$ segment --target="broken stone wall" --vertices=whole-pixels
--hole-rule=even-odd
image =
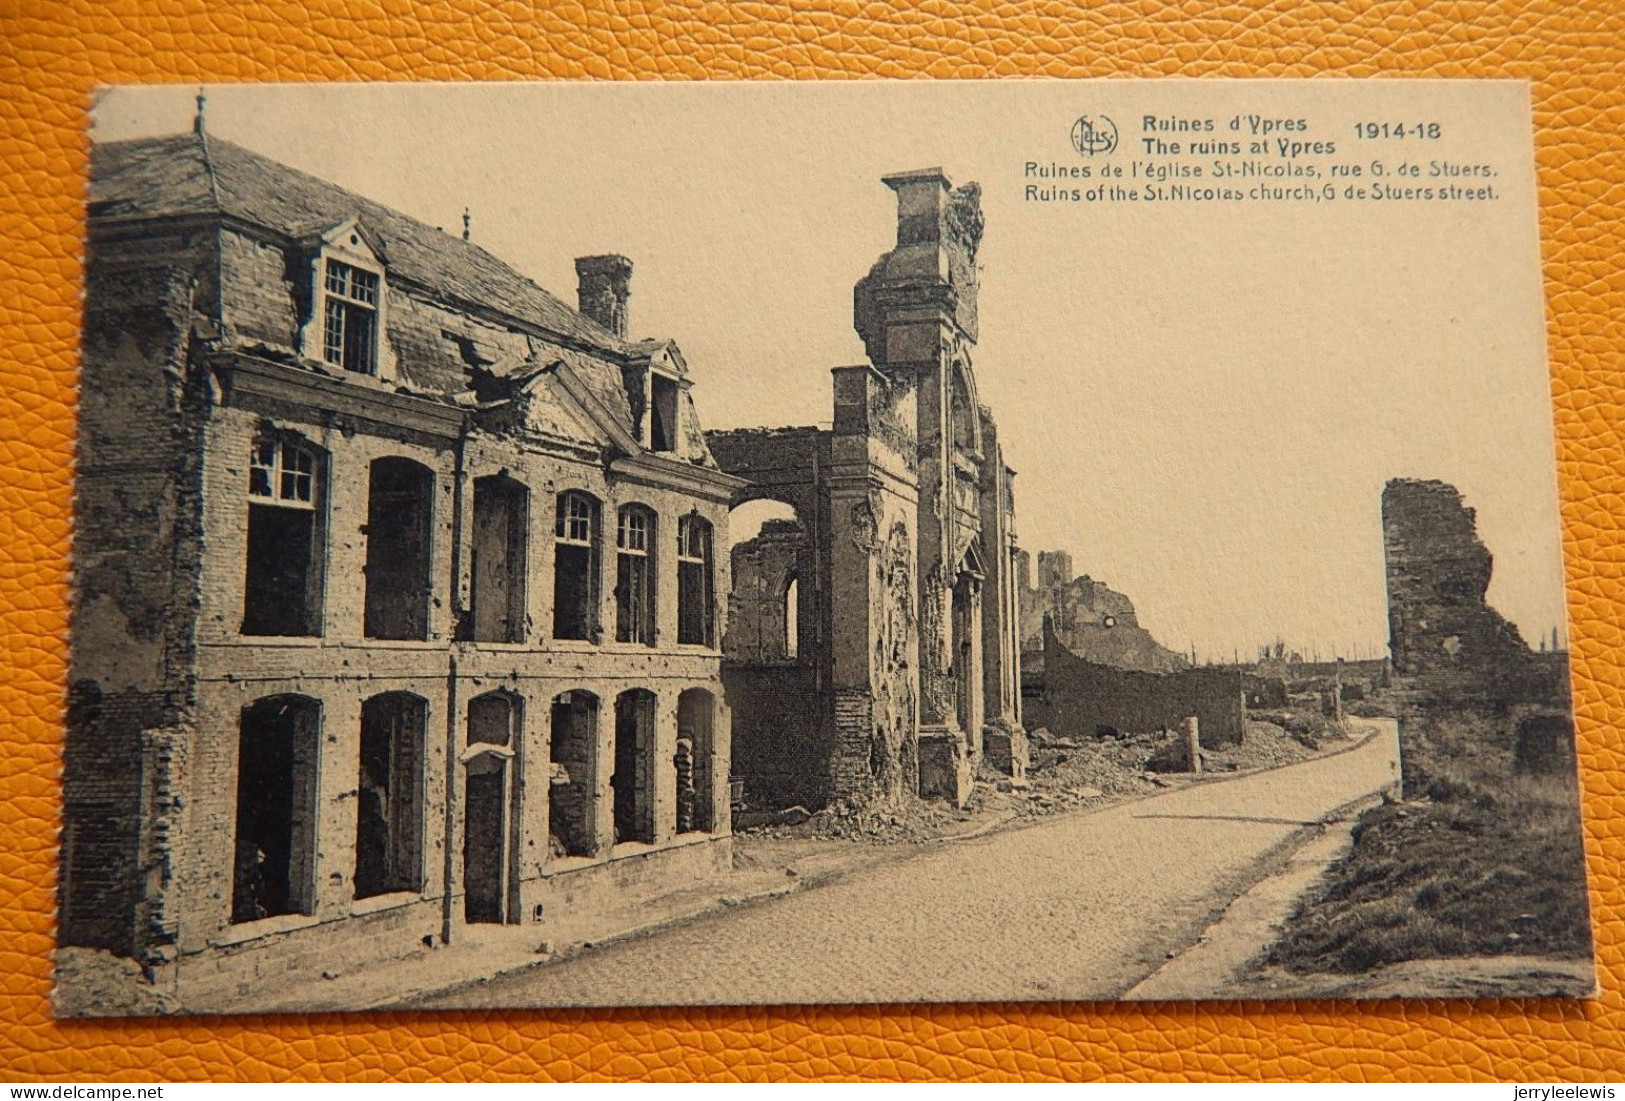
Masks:
[[[1477,537],[1475,512],[1464,505],[1457,489],[1439,481],[1396,480],[1389,482],[1382,497],[1391,637],[1395,672],[1405,676],[1442,674],[1475,691],[1490,688],[1505,664],[1520,664],[1529,651],[1517,629],[1484,600],[1492,572],[1492,555]]]
[[[1090,737],[1110,731],[1126,734],[1179,729],[1187,716],[1197,716],[1202,744],[1210,748],[1239,743],[1244,731],[1243,676],[1240,670],[1202,666],[1163,674],[1114,668],[1082,660],[1068,650],[1052,632],[1046,634],[1043,693],[1027,698],[1026,725],[1030,729],[1046,728],[1060,735]]]
[[[153,733],[175,725],[192,695],[190,672],[196,645],[191,618],[197,578],[200,496],[193,428],[199,393],[191,371],[196,332],[212,332],[207,318],[213,291],[214,237],[196,228],[146,240],[92,239],[87,268],[75,498],[72,649],[64,761],[59,940],[145,958],[156,944],[147,906],[160,906],[168,876],[148,873],[166,860],[150,805],[156,760],[148,748]]]

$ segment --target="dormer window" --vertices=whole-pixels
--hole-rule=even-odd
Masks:
[[[329,257],[325,262],[324,290],[323,355],[326,362],[354,373],[372,375],[377,373],[376,353],[378,320],[379,275]]]
[[[651,374],[651,400],[650,449],[657,452],[672,452],[678,450],[679,389],[677,380],[658,374]]]

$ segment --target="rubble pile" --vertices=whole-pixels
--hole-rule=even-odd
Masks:
[[[775,815],[772,821],[751,832],[765,839],[828,839],[887,844],[930,840],[952,832],[975,815],[972,807],[960,812],[941,802],[903,801],[898,804],[840,801],[816,813],[809,813],[803,808],[793,808]]]
[[[1203,755],[1204,767],[1213,771],[1235,771],[1277,767],[1312,758],[1346,743],[1349,732],[1335,723],[1315,716],[1312,728],[1302,730],[1273,721],[1249,719],[1244,740],[1240,745],[1205,751]]]
[[[1041,728],[1028,734],[1032,750],[1025,784],[987,769],[980,774],[963,811],[941,802],[866,803],[843,801],[815,813],[802,808],[736,816],[735,831],[766,840],[836,840],[879,844],[916,843],[991,827],[1011,819],[1028,819],[1104,806],[1186,782],[1184,734],[1168,731],[1113,737],[1068,739]],[[1249,719],[1242,744],[1202,750],[1203,773],[1229,773],[1289,765],[1335,750],[1346,743],[1347,731],[1316,716],[1312,738],[1273,721]]]

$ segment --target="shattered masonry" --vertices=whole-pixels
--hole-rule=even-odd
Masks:
[[[730,865],[729,718],[720,671],[730,503],[743,483],[718,469],[701,432],[687,367],[675,343],[626,338],[631,263],[618,255],[578,260],[579,312],[477,246],[202,132],[95,147],[92,159],[75,557],[77,580],[65,769],[60,941],[135,957],[160,984],[182,983],[186,1004],[223,1003],[262,977],[356,965],[460,937],[472,924],[548,924],[574,908],[634,902]]]
[[[1532,652],[1515,627],[1485,602],[1493,558],[1476,533],[1476,515],[1454,487],[1439,481],[1395,479],[1384,488],[1382,508],[1395,698],[1398,702],[1403,786],[1407,797],[1425,791],[1433,770],[1462,755],[1501,773],[1536,772],[1573,777],[1575,762],[1567,652]],[[1501,736],[1486,743],[1464,744],[1434,715],[1460,711],[1488,719]]]
[[[708,444],[721,468],[749,481],[734,504],[763,498],[789,505],[797,518],[765,527],[760,536],[733,549],[734,587],[723,674],[734,718],[734,766],[751,804],[821,807],[834,800],[885,801],[935,795],[963,805],[984,754],[1007,769],[1025,767],[1020,756],[1019,597],[1014,576],[1013,473],[1005,466],[992,413],[979,403],[972,359],[978,334],[976,256],[983,226],[977,185],[954,188],[937,168],[886,177],[898,200],[897,241],[854,288],[854,322],[871,362],[833,370],[833,428],[746,429],[708,432]],[[796,623],[785,626],[793,590]]]

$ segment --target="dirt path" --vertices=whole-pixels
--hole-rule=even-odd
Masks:
[[[822,887],[696,920],[684,926],[413,1003],[441,1008],[535,1005],[713,1004],[757,1002],[827,1003],[944,1000],[1094,999],[1118,997],[1195,939],[1258,875],[1263,864],[1329,813],[1392,782],[1397,768],[1395,740],[1389,729],[1351,751],[1272,771],[1207,783],[1132,803],[922,850],[919,856],[874,867]]]

